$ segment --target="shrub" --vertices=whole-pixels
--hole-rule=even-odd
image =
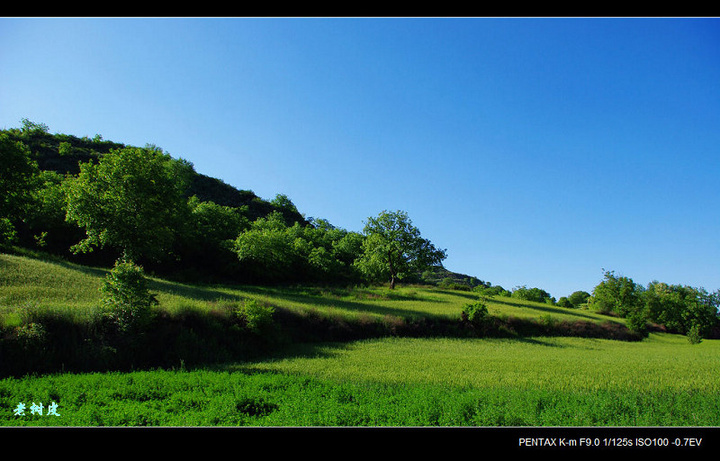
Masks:
[[[574,291],[567,299],[572,306],[576,308],[580,307],[581,305],[586,303],[589,299],[591,295],[584,291]]]
[[[512,297],[528,301],[542,303],[548,303],[553,304],[554,300],[549,293],[542,289],[538,288],[528,288],[525,286],[521,286],[516,288],[512,293]]]
[[[699,344],[702,340],[701,328],[699,324],[695,323],[688,330],[686,335],[688,340],[691,344]]]
[[[463,321],[467,321],[476,326],[482,325],[488,316],[488,311],[487,307],[485,303],[481,301],[477,301],[473,303],[466,304],[463,308],[461,316]]]
[[[36,353],[45,347],[47,340],[47,332],[44,326],[40,323],[32,322],[15,328],[16,337],[18,342],[25,351]]]
[[[557,302],[557,306],[561,307],[570,308],[575,307],[568,299],[568,298],[563,296],[562,298],[561,296]]]
[[[103,306],[107,309],[107,313],[114,321],[121,332],[138,332],[143,330],[149,323],[151,319],[151,308],[158,303],[156,296],[149,291],[143,269],[128,259],[119,259],[104,281],[100,289],[103,296]]]
[[[632,312],[627,318],[627,325],[630,330],[644,338],[648,336],[649,333],[646,318],[641,312]]]
[[[248,330],[254,333],[261,333],[266,331],[273,323],[273,318],[274,308],[268,305],[264,305],[254,300],[246,300],[238,309],[236,312],[238,316]]]

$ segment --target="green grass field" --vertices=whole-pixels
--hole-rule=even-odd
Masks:
[[[653,332],[643,341],[551,336],[466,338],[456,337],[385,337],[339,342],[281,344],[255,359],[185,367],[182,361],[164,369],[81,373],[59,372],[0,379],[0,424],[17,426],[463,426],[720,426],[720,341],[708,340],[693,346],[682,336]],[[463,305],[478,298],[473,293],[407,286],[393,291],[383,288],[331,288],[209,287],[186,285],[153,278],[151,287],[158,295],[159,309],[171,317],[189,311],[215,315],[222,306],[252,299],[303,315],[321,315],[341,322],[387,322],[391,319],[437,318],[458,321]],[[92,321],[99,297],[98,289],[106,270],[0,254],[0,328],[4,335],[27,322],[29,310],[51,310],[78,323]],[[602,323],[609,319],[593,312],[499,298],[488,303],[491,316],[532,319],[546,323],[581,320]],[[53,401],[60,416],[31,414],[30,404],[43,403],[45,412]],[[23,416],[14,413],[20,403],[28,405]]]

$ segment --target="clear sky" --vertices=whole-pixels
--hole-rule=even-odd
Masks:
[[[0,128],[20,127],[22,118],[47,125],[51,132],[94,137],[137,146],[152,144],[193,163],[196,170],[268,199],[285,193],[306,216],[326,219],[338,227],[361,232],[364,220],[384,210],[405,210],[423,235],[448,253],[445,267],[510,289],[521,285],[544,288],[557,298],[579,290],[589,291],[602,280],[602,268],[628,276],[644,286],[652,280],[720,289],[720,22],[716,19],[505,18],[263,18],[0,18]]]

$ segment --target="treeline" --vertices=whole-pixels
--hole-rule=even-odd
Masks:
[[[471,289],[484,297],[503,296],[568,308],[579,308],[590,309],[603,314],[627,319],[627,323],[630,330],[641,337],[647,337],[650,330],[654,328],[673,333],[686,335],[691,343],[698,343],[704,338],[720,338],[720,320],[718,316],[720,305],[720,290],[709,292],[703,288],[654,281],[645,286],[635,283],[631,277],[617,275],[612,271],[603,271],[603,279],[593,290],[592,294],[584,291],[575,291],[570,295],[556,300],[544,289],[521,286],[509,291],[500,286],[493,286],[485,281]]]
[[[404,212],[383,213],[369,222],[362,234],[338,228],[323,219],[305,218],[286,195],[278,194],[273,200],[263,200],[250,191],[239,190],[219,180],[197,173],[190,162],[172,157],[156,146],[135,147],[103,140],[99,135],[91,138],[49,133],[47,126],[24,119],[21,127],[0,131],[0,187],[7,192],[0,200],[0,245],[16,245],[61,255],[77,262],[110,266],[117,260],[130,260],[157,274],[195,282],[357,284],[378,281],[417,281],[417,274],[431,266],[440,267],[445,254],[423,239]],[[402,235],[388,231],[389,227],[402,228]]]
[[[651,325],[659,325],[670,332],[686,335],[691,343],[701,342],[702,338],[719,338],[718,309],[720,305],[720,289],[712,293],[703,288],[653,281],[645,287],[635,282],[630,277],[617,275],[612,271],[604,271],[604,279],[594,288],[592,296],[588,299],[588,307],[606,314],[619,316],[628,320],[628,325],[631,330],[646,336]]]
[[[80,263],[111,267],[118,261],[130,260],[159,275],[191,282],[353,284],[389,282],[392,289],[398,281],[436,284],[441,287],[474,291],[482,297],[504,296],[570,308],[584,307],[626,318],[632,330],[645,335],[650,325],[658,324],[670,331],[685,334],[695,342],[704,337],[717,336],[719,290],[712,294],[701,288],[653,282],[645,287],[606,271],[604,280],[590,293],[579,291],[557,300],[544,289],[522,286],[509,290],[475,278],[449,272],[441,265],[447,254],[422,237],[405,212],[383,212],[368,219],[362,233],[337,228],[324,219],[306,218],[286,195],[278,194],[273,200],[263,200],[250,191],[241,191],[219,180],[197,173],[190,162],[172,157],[157,146],[136,147],[103,140],[99,135],[92,138],[50,133],[47,126],[24,120],[21,128],[0,130],[0,246],[15,245],[57,254]]]
[[[631,277],[617,275],[612,271],[603,270],[603,279],[593,290],[592,294],[584,291],[576,291],[566,297],[562,297],[557,300],[543,289],[520,286],[508,291],[502,287],[484,283],[472,288],[483,297],[501,296],[554,305],[559,307],[591,309],[602,314],[625,318],[630,330],[641,337],[646,337],[652,328],[660,329],[673,333],[686,335],[691,343],[698,343],[704,338],[720,338],[720,320],[718,316],[720,305],[720,290],[709,292],[703,288],[654,281],[645,286],[635,283]]]

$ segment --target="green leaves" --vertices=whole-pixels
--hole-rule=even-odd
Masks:
[[[396,280],[411,272],[419,272],[432,265],[440,264],[446,257],[446,251],[438,249],[428,240],[422,238],[418,229],[414,227],[406,212],[402,211],[389,212],[384,210],[378,217],[368,219],[364,229],[365,239],[363,243],[363,254],[356,262],[356,266],[367,276],[372,279],[386,278],[390,276],[390,283],[391,289],[395,287]]]
[[[233,248],[239,259],[257,280],[276,282],[296,281],[331,281],[352,278],[352,263],[358,254],[362,237],[358,234],[335,228],[324,221],[318,221],[306,227],[297,223],[288,227],[282,214],[276,211],[264,218],[260,218],[253,222],[248,230],[240,234],[234,241]]]
[[[120,249],[127,256],[135,260],[141,258],[160,259],[170,248],[181,225],[187,214],[187,207],[184,195],[193,168],[190,164],[180,160],[176,160],[156,149],[126,148],[106,153],[97,164],[90,162],[81,164],[79,176],[67,182],[67,220],[85,228],[87,237],[73,248],[75,252],[89,252],[96,246],[103,247],[107,245]]]
[[[28,216],[33,199],[33,193],[39,184],[38,179],[39,171],[36,162],[32,160],[29,148],[23,142],[11,140],[7,134],[0,134],[0,192],[0,240],[0,244],[12,241],[15,236],[16,224]]]
[[[118,260],[104,281],[100,289],[104,306],[122,332],[140,332],[150,322],[151,308],[159,302],[149,290],[146,279],[142,268],[127,260]]]

